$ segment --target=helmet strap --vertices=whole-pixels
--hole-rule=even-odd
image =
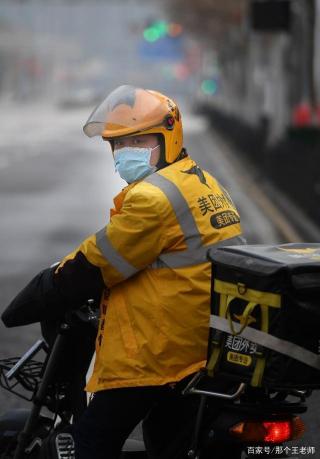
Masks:
[[[160,146],[160,157],[158,163],[156,164],[157,170],[161,169],[170,165],[172,163],[168,163],[166,160],[165,147],[165,143],[164,138],[162,134],[161,133],[158,137]],[[187,150],[183,147],[178,157],[172,162],[176,162],[188,156]]]
[[[159,134],[158,136],[158,140],[160,147],[160,156],[158,161],[156,165],[157,170],[161,169],[169,165],[165,158],[165,143],[164,138],[162,134]]]
[[[188,155],[186,148],[182,148],[181,152],[180,153],[174,162],[175,162],[187,157]]]

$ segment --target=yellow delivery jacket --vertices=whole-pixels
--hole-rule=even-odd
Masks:
[[[208,339],[210,307],[210,265],[206,258],[206,252],[210,247],[218,245],[234,245],[242,242],[239,215],[229,195],[211,175],[202,171],[189,156],[127,187],[114,200],[115,208],[111,210],[110,223],[96,234],[84,241],[77,250],[65,258],[64,262],[74,257],[80,250],[91,264],[100,267],[106,287],[101,303],[101,317],[96,343],[96,356],[93,374],[87,385],[86,390],[94,392],[110,388],[137,386],[160,385],[178,381],[205,366]]]

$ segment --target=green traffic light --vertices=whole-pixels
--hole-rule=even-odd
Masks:
[[[168,23],[165,21],[157,21],[153,23],[152,27],[154,27],[157,31],[160,37],[162,37],[166,35],[168,31]]]
[[[160,37],[160,35],[157,29],[153,27],[148,27],[150,28],[145,29],[143,33],[145,40],[149,42],[153,42],[157,41]]]
[[[166,36],[168,34],[169,28],[169,24],[165,21],[161,20],[163,21],[158,20],[160,21],[154,21],[149,27],[144,30],[143,35],[145,40],[149,42],[154,42],[161,38]]]
[[[204,94],[210,95],[214,95],[217,91],[217,84],[216,80],[210,79],[206,80],[204,80],[201,85],[201,88]]]

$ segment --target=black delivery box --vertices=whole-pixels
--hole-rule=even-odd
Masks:
[[[227,246],[209,250],[208,257],[212,264],[211,313],[207,368],[208,374],[212,376],[217,374],[234,380],[248,383],[253,386],[273,388],[277,390],[294,388],[299,389],[320,388],[320,243],[295,243],[280,245],[257,245]]]

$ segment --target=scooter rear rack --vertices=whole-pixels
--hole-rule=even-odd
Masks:
[[[0,360],[0,386],[10,392],[27,401],[31,401],[40,383],[43,369],[43,362],[34,360],[33,357],[41,351],[39,350],[46,350],[46,346],[44,340],[39,340],[21,357],[14,357]],[[26,394],[31,391],[31,396]]]

